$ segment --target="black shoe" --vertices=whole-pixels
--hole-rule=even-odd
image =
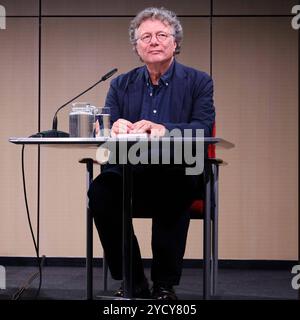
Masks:
[[[133,298],[149,299],[151,297],[151,293],[149,289],[149,285],[147,279],[146,279],[141,283],[133,285],[133,293],[132,291]],[[120,287],[114,294],[115,297],[124,297],[124,283],[122,282]]]
[[[152,298],[158,300],[177,300],[178,298],[172,285],[154,284],[152,291]]]

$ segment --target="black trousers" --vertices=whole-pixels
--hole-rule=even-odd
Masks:
[[[197,191],[197,185],[195,177],[185,175],[184,168],[153,165],[148,167],[133,167],[133,217],[135,213],[147,217],[152,216],[152,250],[153,256],[151,270],[151,280],[154,282],[173,285],[178,285],[180,280],[189,224],[189,217],[186,210],[195,198]],[[123,185],[122,176],[114,172],[104,172],[94,180],[88,192],[89,200],[89,205],[93,215],[95,224],[101,241],[112,277],[117,280],[122,280],[122,209]],[[137,239],[133,232],[132,258],[133,262],[133,283],[140,283],[144,278],[144,273],[141,255]]]

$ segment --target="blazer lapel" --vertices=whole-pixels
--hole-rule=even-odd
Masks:
[[[185,109],[187,94],[188,90],[187,89],[188,82],[186,73],[182,65],[175,61],[175,67],[173,79],[173,90],[174,90],[173,94],[175,98],[171,100],[173,100],[172,111],[171,116],[172,122],[178,123],[184,121],[185,117],[184,113]]]
[[[133,79],[129,82],[127,90],[127,99],[125,99],[125,108],[126,118],[133,122],[140,120],[140,116],[141,112],[143,97],[143,92],[144,82],[142,76],[143,78],[143,68],[141,68],[138,72],[138,74],[135,79]]]

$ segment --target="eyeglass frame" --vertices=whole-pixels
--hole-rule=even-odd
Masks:
[[[156,39],[159,43],[162,43],[167,40],[167,38],[171,36],[175,37],[176,36],[172,33],[168,33],[163,31],[159,31],[154,34]],[[138,38],[136,38],[136,43],[139,39],[140,40],[144,43],[147,44],[151,43],[153,36],[153,34],[151,33],[145,33],[145,34]],[[162,41],[158,39],[158,35],[160,34],[162,34],[166,35],[166,36],[165,40]],[[148,42],[145,42],[143,39],[146,35],[147,37],[149,34],[150,38]]]

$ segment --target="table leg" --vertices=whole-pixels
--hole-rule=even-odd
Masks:
[[[123,254],[122,258],[123,266],[123,271],[124,293],[124,298],[132,299],[132,169],[130,165],[123,164]]]

